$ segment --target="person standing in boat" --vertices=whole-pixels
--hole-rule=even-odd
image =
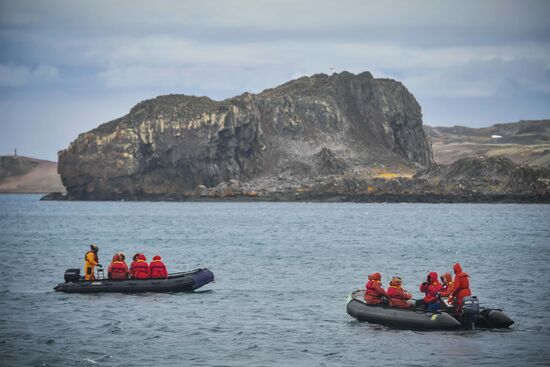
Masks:
[[[166,279],[168,275],[166,267],[161,258],[159,255],[155,255],[149,265],[150,274],[151,278],[160,279]]]
[[[441,290],[441,285],[438,279],[438,276],[436,272],[430,272],[427,277],[427,281],[420,285],[420,291],[425,293],[425,297],[421,300],[420,304],[425,305],[428,311],[435,311],[440,308],[439,297],[439,293]]]
[[[108,278],[115,280],[121,280],[128,279],[129,275],[128,265],[125,262],[125,255],[121,252],[117,252],[113,257],[112,261],[108,269]]]
[[[85,255],[85,261],[84,268],[85,280],[95,280],[94,270],[96,266],[101,267],[103,265],[99,264],[98,253],[99,250],[96,244],[91,244],[90,249]]]
[[[406,309],[414,306],[408,302],[413,296],[402,288],[402,280],[400,277],[394,276],[390,282],[390,286],[388,288],[386,292],[389,300],[389,305],[392,307]]]
[[[471,295],[471,291],[469,287],[469,275],[462,270],[461,266],[458,262],[453,266],[453,270],[455,274],[453,285],[454,288],[451,294],[453,298],[453,303],[455,307],[455,311],[457,314],[461,312],[463,302],[463,298]]]
[[[130,273],[132,278],[139,279],[146,279],[150,278],[150,272],[148,263],[147,263],[145,255],[140,253],[138,253],[133,256],[133,261],[130,267]]]
[[[384,298],[381,297],[388,297],[386,291],[382,288],[381,283],[381,274],[377,272],[368,276],[368,281],[366,284],[366,290],[364,298],[367,304],[380,304]]]

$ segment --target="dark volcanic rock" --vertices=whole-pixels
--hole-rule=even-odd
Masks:
[[[336,157],[336,154],[329,149],[325,147],[320,150],[320,152],[315,155],[318,160],[318,165],[317,172],[324,174],[342,174],[347,170],[348,166],[343,158]]]
[[[499,193],[529,195],[550,195],[550,170],[542,168],[536,168],[523,165],[517,165],[508,159],[500,157],[481,157],[463,158],[447,166],[439,166],[433,165],[427,173],[420,177],[434,181],[443,186],[448,193],[456,191],[463,191],[486,194],[495,194]]]
[[[60,201],[67,200],[67,196],[64,194],[60,192],[54,192],[43,196],[40,200],[45,201]]]
[[[70,199],[179,199],[196,196],[210,196],[212,191],[222,196],[236,196],[242,191],[226,183],[235,180],[241,183],[250,197],[257,197],[256,188],[264,189],[272,182],[277,182],[272,191],[287,193],[304,184],[322,188],[328,181],[319,175],[339,176],[377,165],[409,167],[428,166],[432,163],[431,145],[422,128],[421,109],[415,99],[400,82],[387,79],[375,79],[367,72],[357,75],[344,72],[330,76],[322,74],[301,78],[255,95],[248,93],[219,102],[203,97],[168,95],[139,103],[127,115],[81,135],[65,150],[60,152],[58,169]]]

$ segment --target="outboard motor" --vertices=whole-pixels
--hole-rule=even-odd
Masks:
[[[475,322],[479,314],[479,302],[476,296],[469,296],[463,298],[463,305],[461,313],[461,320],[463,324],[472,330],[476,329],[475,328]]]
[[[64,274],[64,279],[66,283],[79,281],[78,280],[80,279],[80,269],[67,269]]]

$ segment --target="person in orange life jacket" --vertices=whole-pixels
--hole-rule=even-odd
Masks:
[[[460,313],[462,306],[463,298],[471,295],[471,291],[469,287],[469,275],[463,271],[460,264],[456,263],[453,268],[455,275],[453,286],[453,290],[451,294],[453,298],[453,303],[455,307],[455,312]]]
[[[439,283],[438,276],[436,272],[430,272],[427,277],[427,281],[420,285],[420,291],[426,293],[422,301],[428,311],[434,311],[438,310],[440,306],[439,299],[439,293],[441,290],[441,284]]]
[[[134,255],[133,260],[134,260],[131,264],[130,271],[132,278],[139,279],[146,279],[150,278],[149,266],[146,260],[145,255],[139,253]]]
[[[108,269],[108,278],[115,280],[123,280],[129,278],[129,272],[127,264],[125,262],[125,255],[121,252],[117,252],[113,257],[112,262]]]
[[[403,308],[405,309],[414,306],[406,301],[410,300],[413,296],[402,288],[402,281],[400,277],[394,276],[390,282],[390,286],[388,288],[386,292],[389,300],[389,306],[397,308]]]
[[[94,270],[95,266],[102,267],[101,263],[99,265],[98,255],[97,255],[99,250],[96,244],[92,244],[89,251],[85,255],[85,261],[84,268],[85,280],[95,280]]]
[[[453,283],[451,273],[447,272],[440,276],[440,278],[442,286],[440,294],[441,297],[449,297],[451,294],[453,290]]]
[[[447,302],[443,301],[440,306],[446,310],[448,310],[452,302],[452,292],[454,288],[451,273],[447,272],[440,276],[440,278],[442,286],[440,293],[440,297],[447,297]]]
[[[113,263],[119,261],[120,257],[119,252],[117,252],[113,257],[111,263],[108,268],[108,277],[111,278],[112,267]]]
[[[368,281],[366,284],[366,290],[364,298],[367,304],[378,304],[382,302],[382,297],[387,297],[386,291],[382,288],[381,283],[381,274],[377,272],[372,274],[368,276]]]
[[[150,272],[151,278],[162,279],[166,279],[168,275],[166,267],[161,258],[159,255],[155,255],[149,265]]]

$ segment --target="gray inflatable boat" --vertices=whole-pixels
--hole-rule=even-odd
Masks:
[[[365,290],[352,292],[348,299],[347,310],[348,314],[358,320],[388,326],[394,328],[418,330],[444,330],[460,328],[462,324],[450,314],[442,312],[427,312],[419,310],[403,309],[394,308],[387,305],[368,305],[364,300]]]
[[[364,300],[365,290],[358,290],[351,293],[348,299],[347,308],[348,314],[358,320],[383,325],[394,328],[417,330],[444,330],[460,328],[461,327],[470,329],[479,328],[508,328],[515,322],[511,319],[499,309],[479,308],[477,298],[473,297],[465,298],[465,305],[463,311],[460,316],[455,316],[448,312],[443,311],[433,312],[427,312],[422,309],[400,309],[391,307],[386,304],[374,305],[367,304]]]
[[[115,280],[106,279],[88,280],[83,280],[79,275],[79,269],[68,269],[65,274],[65,283],[60,283],[53,289],[56,291],[70,293],[101,293],[105,292],[132,293],[155,292],[188,292],[193,291],[209,283],[214,281],[214,274],[209,270],[205,268],[187,272],[175,273],[169,274],[166,279],[137,279]]]

